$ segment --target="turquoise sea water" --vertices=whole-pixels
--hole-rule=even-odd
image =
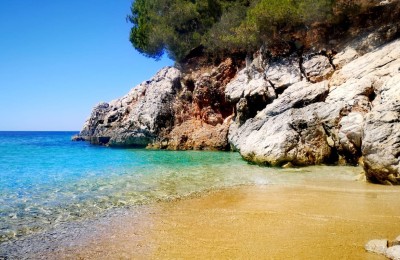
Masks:
[[[69,140],[75,132],[0,132],[0,243],[53,227],[61,223],[86,218],[115,207],[121,207],[177,198],[210,189],[216,189],[246,184],[258,184],[263,185],[284,182],[296,182],[309,173],[316,171],[324,175],[338,175],[324,167],[280,170],[250,165],[243,161],[238,153],[224,152],[176,151],[156,151],[140,149],[115,149],[90,145],[84,142],[73,142]],[[354,168],[343,168],[340,176],[344,178],[353,178],[355,174]]]

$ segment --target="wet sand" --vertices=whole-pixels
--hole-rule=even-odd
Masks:
[[[97,218],[59,226],[52,230],[10,243],[0,245],[0,259],[171,259],[335,259],[385,259],[384,257],[365,252],[363,247],[369,239],[388,238],[393,239],[400,234],[400,187],[374,185],[359,181],[341,180],[310,180],[306,178],[295,185],[280,184],[260,186],[243,186],[198,194],[189,198],[165,202],[161,202],[125,209],[115,209],[103,216]]]
[[[162,202],[140,207],[129,213],[120,214],[108,219],[91,223],[85,226],[95,225],[96,232],[88,230],[74,240],[72,244],[64,243],[47,253],[43,252],[35,256],[62,259],[230,259],[383,259],[386,258],[364,251],[363,246],[368,240],[378,238],[394,238],[400,234],[400,187],[379,186],[357,181],[329,181],[316,183],[303,183],[296,185],[247,186],[205,193],[198,196],[170,202]]]

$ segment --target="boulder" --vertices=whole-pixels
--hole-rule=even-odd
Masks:
[[[378,239],[370,240],[365,246],[365,250],[369,252],[372,252],[378,254],[383,255],[390,259],[395,260],[400,260],[400,242],[397,237],[394,241],[389,241],[386,239]]]
[[[301,81],[290,86],[270,104],[269,104],[253,118],[246,121],[243,125],[236,123],[231,124],[228,138],[233,146],[238,150],[245,159],[253,162],[275,166],[280,166],[290,161],[294,165],[307,165],[332,162],[332,148],[328,143],[328,136],[324,128],[324,124],[335,120],[339,115],[339,111],[334,107],[322,102],[326,96],[329,90],[327,82],[322,82],[314,84],[305,81]],[[237,104],[241,105],[241,101]]]
[[[320,102],[301,108],[293,108],[275,116],[256,116],[255,118],[247,120],[245,124],[239,127],[233,123],[230,129],[229,138],[231,142],[240,152],[245,159],[256,163],[274,166],[281,166],[289,162],[295,165],[309,165],[325,163],[330,163],[332,160],[332,149],[328,143],[328,137],[324,127],[324,123],[333,119],[331,118],[335,113],[333,106],[329,112],[325,103]],[[337,116],[339,111],[336,111]]]

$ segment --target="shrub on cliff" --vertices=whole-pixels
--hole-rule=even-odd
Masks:
[[[235,6],[223,13],[220,19],[211,29],[208,36],[204,41],[205,45],[211,52],[222,48],[239,49],[243,51],[253,51],[263,44],[277,40],[280,36],[280,32],[286,27],[303,25],[305,26],[318,21],[326,21],[331,20],[334,0],[259,0],[254,2],[249,6]]]
[[[169,57],[177,61],[181,61],[194,49],[199,46],[204,46],[206,53],[252,52],[263,44],[273,42],[281,37],[281,32],[288,28],[302,26],[306,28],[316,22],[334,22],[334,14],[346,15],[349,5],[353,6],[356,1],[338,0],[136,0],[132,3],[131,14],[128,18],[133,25],[130,36],[130,41],[137,50],[148,57],[159,58],[166,52]],[[342,11],[344,1],[347,9]]]

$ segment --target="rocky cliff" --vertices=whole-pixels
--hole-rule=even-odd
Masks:
[[[84,125],[82,131],[72,140],[84,140],[92,143],[116,147],[143,147],[163,149],[180,150],[194,149],[199,150],[230,150],[227,135],[233,113],[233,104],[227,102],[225,95],[225,86],[236,74],[237,66],[231,59],[227,59],[217,67],[210,67],[184,74],[179,70],[173,67],[167,67],[162,69],[151,79],[142,83],[131,90],[128,94],[121,98],[107,103],[100,103],[93,110],[89,118]]]
[[[112,146],[135,147],[146,146],[154,141],[159,136],[172,129],[174,118],[173,108],[172,104],[181,88],[181,72],[174,68],[165,68],[160,71],[150,80],[146,81],[134,88],[126,95],[119,99],[106,103],[99,103],[93,110],[90,117],[85,123],[82,130],[78,136],[74,137],[74,140],[87,140],[94,144],[102,144]]]
[[[375,26],[354,34],[342,41],[331,43],[329,48],[323,47],[293,52],[278,56],[269,55],[267,51],[260,50],[245,62],[239,59],[228,58],[216,66],[200,66],[182,71],[172,67],[164,68],[151,79],[132,89],[126,96],[110,102],[97,105],[78,136],[74,140],[86,140],[92,143],[112,146],[135,147],[180,150],[192,149],[203,150],[238,150],[245,160],[260,164],[274,166],[329,164],[363,164],[368,181],[386,184],[400,184],[400,39],[400,24],[392,22],[381,26]]]
[[[229,140],[240,152],[244,159],[258,163],[275,166],[281,166],[289,163],[295,165],[309,165],[325,163],[343,163],[352,164],[363,163],[367,178],[374,182],[399,184],[400,120],[399,114],[400,94],[399,84],[400,74],[400,40],[396,40],[363,55],[353,48],[349,46],[342,52],[330,58],[323,55],[316,55],[306,61],[312,70],[305,69],[302,75],[295,66],[288,72],[270,67],[288,63],[284,60],[273,63],[265,62],[266,66],[261,75],[254,69],[247,69],[246,81],[241,78],[241,73],[229,83],[226,89],[227,98],[237,101],[238,115],[230,127]],[[281,94],[272,95],[268,94],[268,102],[263,109],[243,119],[239,112],[250,110],[249,105],[242,107],[252,95],[247,95],[246,91],[252,88],[255,78],[264,88],[260,91],[255,91],[253,95],[265,95],[285,87]],[[308,78],[308,75],[318,75],[318,80]],[[286,80],[275,81],[271,78],[288,78]],[[268,71],[276,72],[268,76]]]

